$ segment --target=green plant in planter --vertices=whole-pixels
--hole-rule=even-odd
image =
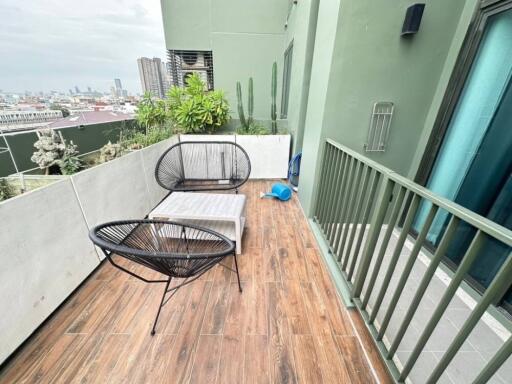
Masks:
[[[37,151],[33,153],[31,160],[38,165],[40,169],[44,169],[46,175],[52,172],[64,174],[70,174],[75,172],[82,168],[83,165],[80,159],[77,157],[78,153],[77,147],[72,141],[68,144],[54,131],[50,129],[48,130],[41,130],[39,139],[33,144]]]
[[[100,163],[104,163],[115,159],[121,156],[123,152],[122,145],[118,143],[116,143],[112,144],[109,140],[109,142],[103,146],[100,150],[100,157],[99,159]]]
[[[154,100],[150,93],[146,92],[137,107],[137,113],[136,118],[139,125],[145,129],[146,135],[150,129],[156,126],[161,126],[166,122],[167,118],[166,106],[164,100]]]
[[[260,124],[254,121],[253,114],[254,107],[253,86],[253,80],[251,76],[248,85],[248,117],[246,120],[242,99],[242,95],[241,86],[240,82],[237,82],[236,91],[237,89],[237,108],[241,126],[236,129],[236,133],[242,135],[261,135],[268,134],[267,128]]]
[[[15,196],[16,194],[15,188],[5,179],[4,178],[0,178],[0,201],[6,200]]]
[[[59,166],[62,174],[65,175],[71,175],[75,173],[76,173],[84,168],[84,165],[82,161],[79,157],[75,156],[64,157],[59,163]]]
[[[177,131],[181,133],[212,133],[217,129],[229,121],[229,105],[222,91],[218,90],[214,91],[207,91],[203,82],[197,73],[187,78],[185,88],[173,86],[168,93],[167,104],[168,113]]]
[[[146,133],[138,131],[131,132],[131,134],[127,135],[122,145],[124,147],[132,150],[141,149],[159,142],[168,138],[171,136],[171,130],[166,127],[153,127]]]
[[[273,135],[277,134],[277,109],[276,105],[277,85],[277,64],[278,63],[274,62],[272,68],[271,94],[271,130]]]
[[[65,145],[64,152],[61,159],[57,160],[56,163],[59,167],[63,175],[70,175],[75,173],[81,170],[84,166],[83,162],[78,156],[78,151],[77,147],[71,140],[70,143]]]

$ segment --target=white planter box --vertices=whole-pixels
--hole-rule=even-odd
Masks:
[[[290,156],[291,135],[285,135],[180,135],[180,141],[228,141],[235,142],[241,146],[247,152],[251,162],[251,179],[278,179],[287,178],[288,167]]]

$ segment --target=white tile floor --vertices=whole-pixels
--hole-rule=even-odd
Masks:
[[[487,322],[481,319],[448,367],[439,383],[470,383],[504,342],[504,338],[510,336],[509,332],[502,326],[496,322]],[[463,292],[459,292],[452,300],[443,316],[423,350],[409,377],[409,381],[413,383],[424,383],[455,337],[463,323],[470,313],[472,304]],[[398,365],[405,364],[414,346],[447,286],[447,276],[442,270],[438,268],[398,349],[395,360]],[[415,263],[387,330],[385,334],[385,341],[389,346],[394,338],[424,273],[428,265],[428,257],[421,253]],[[402,251],[394,274],[376,319],[377,330],[382,321],[407,259],[412,249],[412,242],[407,241]],[[387,249],[384,260],[368,305],[370,312],[373,307],[398,238],[399,232],[395,229]],[[505,363],[489,382],[494,383],[508,384],[512,383],[512,356]],[[366,283],[363,290],[363,297],[366,290]],[[370,271],[374,270],[371,264]]]

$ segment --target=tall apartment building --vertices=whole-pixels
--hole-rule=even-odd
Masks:
[[[137,60],[142,89],[143,92],[149,92],[154,96],[164,98],[167,91],[170,85],[170,80],[166,65],[160,58],[150,58],[142,57]]]

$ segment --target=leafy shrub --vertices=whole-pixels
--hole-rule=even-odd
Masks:
[[[207,91],[203,82],[198,74],[194,74],[186,79],[186,88],[172,87],[168,93],[168,99],[167,99],[169,115],[177,131],[183,133],[212,133],[217,129],[229,121],[229,105],[222,91],[218,90],[214,91]]]
[[[236,129],[236,133],[240,135],[266,135],[270,134],[270,131],[264,126],[256,122],[253,122],[248,125],[244,126],[243,125],[239,127]]]
[[[50,173],[50,168],[55,168],[56,165],[62,174],[71,174],[76,172],[82,168],[82,161],[77,157],[78,153],[77,147],[72,141],[68,144],[56,133],[51,129],[49,130],[42,130],[40,133],[40,138],[33,144],[37,151],[33,153],[31,160],[38,165],[40,169],[45,169],[46,174]]]
[[[149,129],[147,133],[142,132],[138,131],[133,131],[129,134],[127,136],[123,145],[130,149],[140,149],[157,143],[170,137],[171,135],[171,129],[164,127],[154,127]]]
[[[68,156],[70,157],[65,157],[61,160],[59,162],[59,166],[62,174],[65,175],[71,175],[78,172],[79,171],[84,167],[84,165],[81,159],[76,156]]]
[[[100,150],[100,156],[99,160],[101,164],[102,163],[110,161],[122,155],[123,151],[122,145],[118,143],[113,144],[109,141],[108,143],[103,146]]]
[[[0,201],[6,200],[15,196],[16,194],[15,188],[5,179],[4,178],[0,178]]]
[[[155,100],[152,98],[150,93],[146,92],[141,100],[138,105],[136,118],[139,125],[145,129],[146,133],[152,128],[158,126],[162,126],[166,121],[168,117],[166,111],[166,106],[164,100]]]

